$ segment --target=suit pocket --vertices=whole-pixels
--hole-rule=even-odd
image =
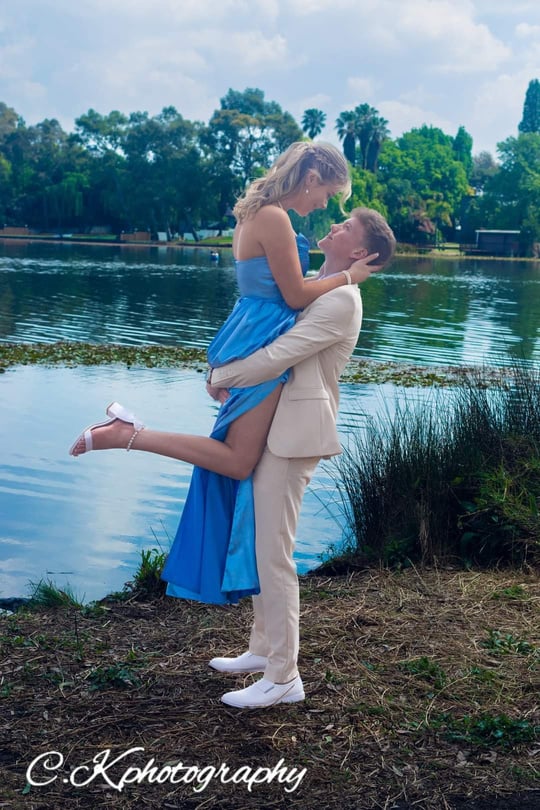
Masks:
[[[288,396],[289,400],[301,400],[308,399],[329,400],[329,393],[323,388],[296,388],[290,387]]]

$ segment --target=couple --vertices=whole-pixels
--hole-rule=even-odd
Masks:
[[[212,659],[212,668],[229,673],[264,672],[264,677],[246,688],[224,694],[222,701],[237,708],[259,708],[305,698],[298,670],[298,582],[292,556],[298,515],[304,491],[320,458],[340,453],[336,424],[339,375],[355,346],[361,323],[361,301],[356,285],[391,258],[396,242],[390,229],[378,212],[357,208],[343,224],[335,225],[319,244],[326,258],[317,279],[304,279],[308,258],[306,241],[293,233],[286,210],[291,208],[301,215],[325,206],[329,197],[349,189],[348,167],[339,151],[328,145],[301,143],[289,147],[263,179],[253,182],[234,210],[237,220],[233,244],[241,297],[209,349],[210,366],[209,393],[223,403],[211,438],[151,431],[115,402],[108,410],[109,421],[88,428],[70,448],[73,456],[95,449],[123,448],[158,453],[196,464],[179,528],[164,570],[168,594],[218,603],[237,601],[240,596],[253,594],[254,620],[248,652],[237,657]]]

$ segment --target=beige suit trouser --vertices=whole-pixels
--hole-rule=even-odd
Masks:
[[[256,556],[261,592],[253,598],[254,620],[248,649],[254,654],[268,657],[268,663],[263,676],[276,683],[286,683],[298,675],[297,662],[299,646],[299,589],[296,565],[293,560],[295,537],[300,509],[305,490],[320,459],[316,458],[284,458],[275,456],[267,447],[256,468],[253,478],[256,527]]]

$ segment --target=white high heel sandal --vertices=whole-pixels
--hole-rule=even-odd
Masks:
[[[131,450],[134,441],[138,435],[146,426],[131,412],[118,403],[114,402],[107,407],[106,412],[110,418],[104,421],[90,425],[78,437],[69,450],[69,454],[76,457],[85,453],[93,450],[92,434],[92,430],[112,423],[117,419],[126,423],[133,425],[134,431],[125,449],[127,451]],[[85,449],[79,452],[74,452],[80,443],[84,440]]]

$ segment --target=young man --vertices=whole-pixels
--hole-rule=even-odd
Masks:
[[[222,399],[219,388],[251,386],[276,377],[288,368],[293,367],[288,381],[283,389],[268,436],[266,448],[253,477],[256,526],[256,553],[261,593],[253,598],[254,617],[248,651],[235,658],[215,658],[209,664],[216,670],[229,673],[264,672],[264,677],[246,688],[226,693],[221,701],[236,708],[262,708],[281,703],[302,701],[305,696],[297,665],[299,642],[299,585],[293,555],[295,534],[303,495],[319,460],[341,453],[336,423],[340,376],[356,344],[361,325],[362,305],[358,287],[352,285],[340,287],[318,298],[301,312],[294,327],[268,346],[243,359],[213,370],[208,393]],[[384,219],[377,211],[357,207],[346,222],[332,226],[330,233],[318,243],[326,256],[319,278],[346,271],[353,261],[377,252],[376,271],[390,261],[395,248],[395,237]]]

